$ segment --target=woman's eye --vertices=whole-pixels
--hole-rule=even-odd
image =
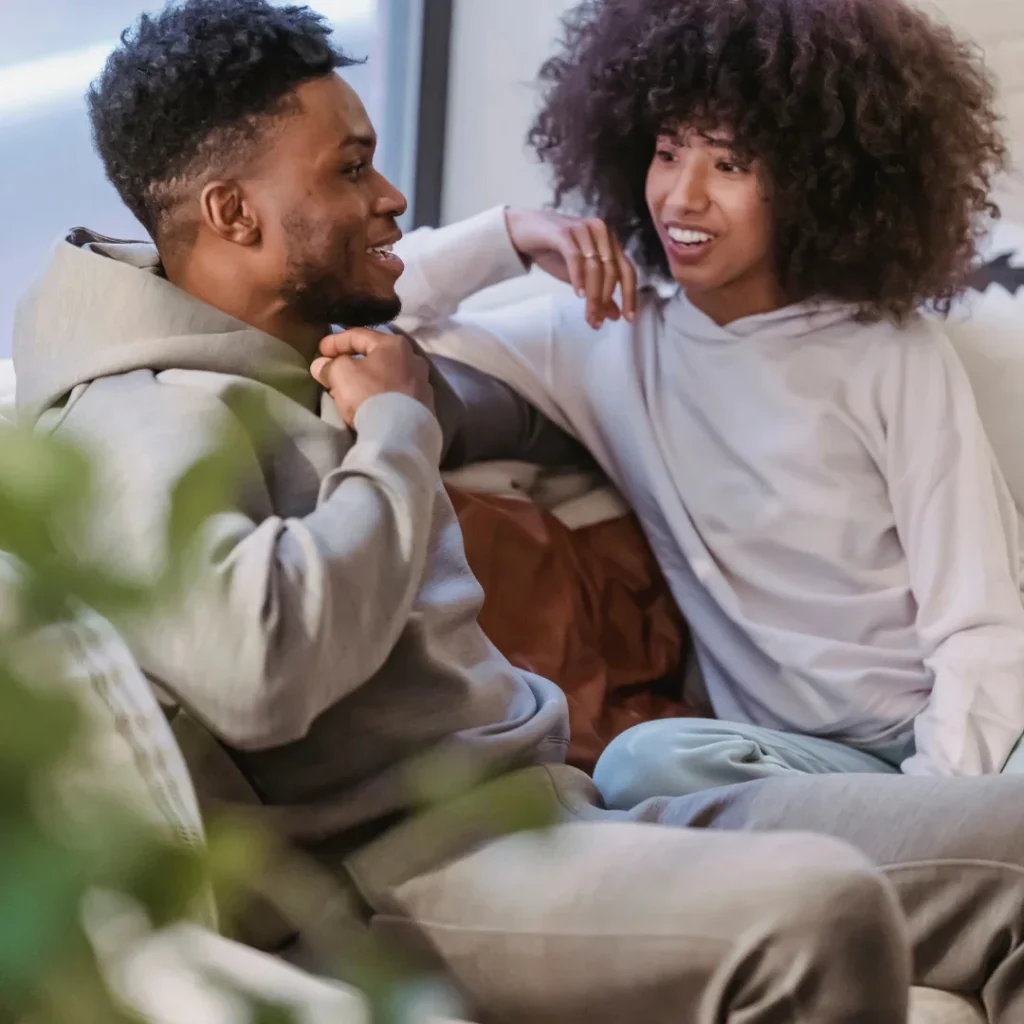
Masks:
[[[730,161],[719,161],[716,168],[721,172],[727,174],[740,174],[745,173],[747,169],[743,166],[737,163]]]
[[[657,159],[663,162],[672,162],[674,159],[674,152],[667,149],[659,149],[655,151]]]

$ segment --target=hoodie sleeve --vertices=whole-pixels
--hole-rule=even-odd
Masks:
[[[435,417],[424,407],[406,396],[387,394],[367,400],[356,415],[358,438],[337,470],[323,480],[315,510],[298,518],[256,514],[252,498],[206,522],[199,563],[182,608],[169,615],[146,616],[130,639],[145,672],[228,744],[244,750],[276,747],[302,738],[319,715],[375,675],[390,655],[410,617],[423,574],[440,487],[441,432]],[[108,411],[117,405],[121,426],[145,421],[127,398],[93,397],[108,408],[107,416],[89,417],[104,426],[102,438],[87,429],[75,431],[102,459],[108,501],[102,529],[107,552],[120,548],[122,565],[157,565],[162,557],[168,503],[175,483],[212,435],[209,395],[182,396],[186,388],[144,388],[149,404],[145,445],[115,429]],[[174,416],[160,416],[161,392],[176,391]],[[254,451],[250,479],[263,479]],[[69,418],[83,426],[82,402]],[[163,443],[153,434],[167,426]],[[136,390],[135,405],[147,399]]]
[[[967,376],[947,339],[936,331],[920,339],[900,338],[884,378],[885,444],[883,458],[897,531],[906,553],[910,585],[918,608],[917,627],[925,662],[935,677],[928,705],[915,721],[916,753],[902,767],[908,775],[980,775],[1000,772],[1024,729],[1024,615],[1019,584],[1018,516],[984,431]]]

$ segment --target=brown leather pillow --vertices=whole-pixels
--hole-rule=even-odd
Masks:
[[[449,489],[465,538],[468,561],[486,594],[480,621],[489,638],[513,664],[559,683],[568,698],[571,724],[570,763],[590,772],[609,740],[631,726],[651,719],[694,714],[681,702],[682,666],[688,644],[687,629],[636,519],[629,516],[572,531],[534,503]]]

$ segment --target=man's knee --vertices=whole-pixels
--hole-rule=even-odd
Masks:
[[[902,944],[904,937],[904,918],[895,895],[881,872],[861,853],[842,841],[823,835],[795,833],[789,834],[779,833],[774,878],[766,890],[780,922],[788,928],[807,928],[817,933],[843,925],[842,934],[849,936],[865,931],[886,933]]]
[[[890,993],[886,1004],[891,1006],[910,988],[911,956],[905,918],[892,889],[878,870],[852,847],[830,837],[793,834],[779,851],[779,873],[764,889],[762,925],[769,945],[781,956],[799,958],[819,980],[828,979],[828,986],[844,999],[843,989],[864,985],[870,991]]]

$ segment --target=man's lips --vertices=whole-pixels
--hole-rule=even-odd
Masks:
[[[401,231],[396,229],[395,231],[367,246],[366,252],[374,262],[379,264],[397,277],[404,271],[404,262],[392,251],[393,247],[403,236]]]

